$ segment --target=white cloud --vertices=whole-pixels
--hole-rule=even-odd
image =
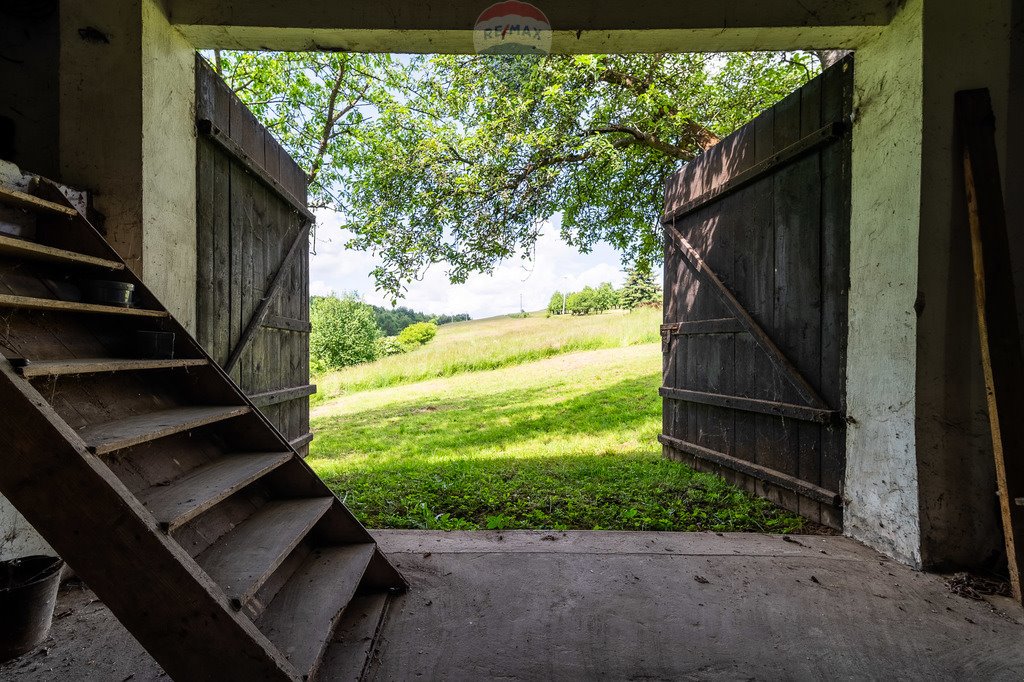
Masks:
[[[519,311],[521,299],[524,310],[544,309],[555,290],[578,290],[587,285],[595,286],[607,280],[620,287],[625,278],[620,266],[619,254],[607,245],[598,245],[591,254],[582,254],[562,241],[558,233],[558,216],[553,223],[546,225],[537,245],[535,258],[531,261],[512,259],[500,264],[491,275],[473,274],[465,284],[454,285],[449,282],[443,266],[431,267],[422,280],[411,284],[405,296],[399,303],[417,310],[437,314],[469,313],[475,319]],[[317,254],[311,256],[311,293],[326,294],[331,292],[358,291],[367,302],[379,305],[390,305],[385,296],[375,290],[369,272],[378,262],[368,254],[343,248],[347,238],[339,227],[340,221],[335,213],[318,211]]]

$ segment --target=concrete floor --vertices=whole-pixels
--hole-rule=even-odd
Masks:
[[[845,538],[814,536],[781,537],[749,534],[578,532],[460,532],[376,531],[382,546],[411,581],[413,590],[392,603],[370,671],[371,680],[502,680],[857,679],[1021,679],[1024,674],[1024,613],[1009,600],[972,601],[948,592],[942,577],[910,571]],[[160,669],[86,589],[64,590],[51,637],[40,649],[0,668],[0,680],[146,680],[161,677]]]

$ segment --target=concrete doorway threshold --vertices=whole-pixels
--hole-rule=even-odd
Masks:
[[[393,600],[365,677],[378,680],[581,680],[970,678],[1018,680],[1024,667],[1024,614],[1008,599],[973,601],[950,593],[942,576],[911,571],[844,537],[741,534],[610,532],[475,532],[375,531],[381,545],[410,579],[412,591]],[[161,670],[87,589],[63,590],[52,635],[42,647],[0,669],[1,680],[105,679],[143,680],[160,678]]]

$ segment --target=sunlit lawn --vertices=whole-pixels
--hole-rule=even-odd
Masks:
[[[350,394],[315,409],[310,463],[364,523],[372,527],[451,529],[495,528],[760,531],[791,532],[801,527],[799,518],[745,494],[716,477],[663,458],[656,437],[660,428],[660,345],[647,344],[571,353],[496,370],[475,372]]]

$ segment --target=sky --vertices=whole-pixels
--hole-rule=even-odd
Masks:
[[[467,313],[474,319],[519,312],[522,299],[522,310],[533,311],[546,308],[553,292],[562,290],[575,291],[607,281],[619,288],[625,281],[618,251],[605,244],[598,244],[590,254],[581,254],[559,238],[559,215],[544,224],[533,261],[510,259],[501,263],[491,275],[475,274],[464,284],[454,285],[448,281],[443,264],[430,269],[422,280],[409,284],[406,296],[397,303],[431,315]],[[390,302],[384,294],[376,291],[370,271],[378,262],[367,253],[343,248],[349,234],[341,230],[339,215],[329,211],[317,211],[316,253],[310,256],[310,289],[313,296],[356,291],[366,303],[390,307]]]

